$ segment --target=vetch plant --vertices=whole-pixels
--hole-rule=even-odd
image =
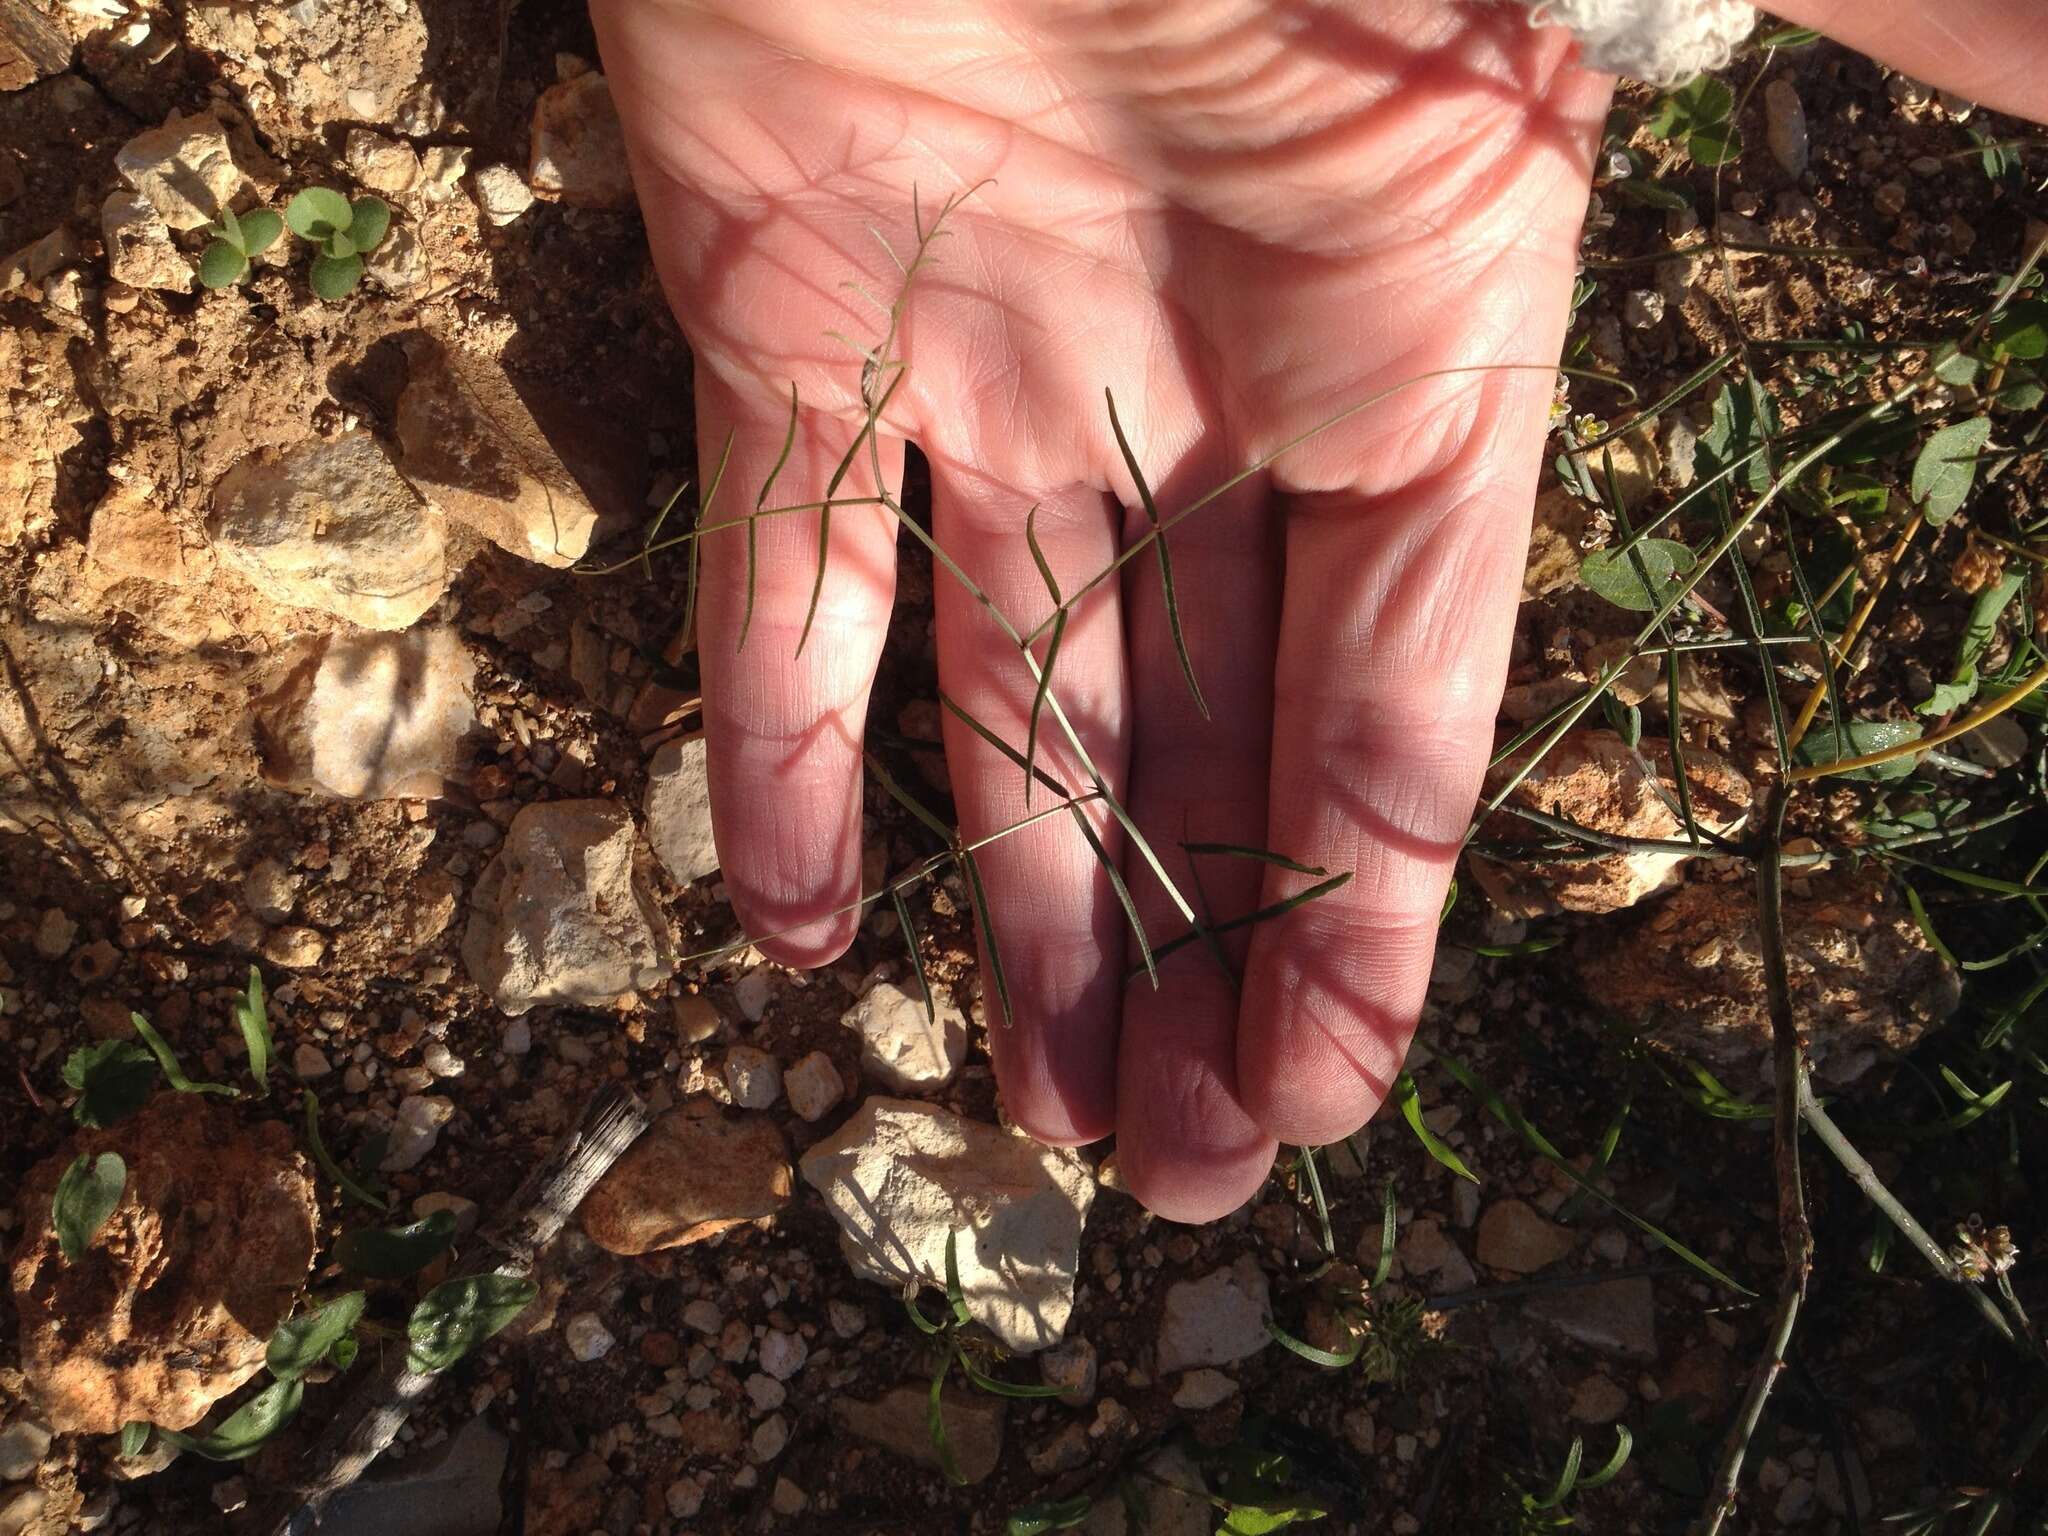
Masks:
[[[388,232],[391,215],[389,206],[376,196],[365,196],[353,202],[331,188],[317,187],[301,190],[286,207],[284,221],[296,235],[314,245],[316,253],[309,269],[309,282],[315,295],[328,303],[340,300],[355,288],[365,272],[362,256],[380,246]]]
[[[238,282],[248,273],[252,259],[271,247],[282,232],[283,222],[274,211],[260,208],[238,217],[231,208],[223,207],[219,222],[209,227],[208,233],[213,237],[202,253],[198,271],[200,282],[208,289],[225,288]]]

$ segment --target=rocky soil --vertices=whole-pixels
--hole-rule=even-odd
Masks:
[[[335,1361],[310,1372],[300,1415],[248,1461],[118,1443],[129,1420],[188,1430],[256,1377],[277,1322],[345,1283],[333,1247],[342,1231],[453,1212],[456,1255],[600,1086],[627,1083],[658,1116],[544,1259],[535,1306],[452,1372],[332,1524],[346,1533],[997,1531],[1027,1501],[1091,1494],[1094,1534],[1207,1532],[1237,1448],[1272,1434],[1331,1531],[1513,1530],[1515,1490],[1548,1485],[1576,1434],[1600,1460],[1625,1422],[1639,1449],[1623,1479],[1578,1505],[1586,1529],[1669,1531],[1690,1517],[1764,1325],[1538,1157],[1430,1064],[1443,1052],[1477,1066],[1583,1167],[1626,1091],[1633,1118],[1602,1189],[1767,1291],[1776,1265],[1769,1160],[1751,1122],[1709,1120],[1652,1087],[1642,1050],[1709,1063],[1736,1096],[1768,1098],[1754,900],[1732,873],[1651,849],[1568,862],[1509,858],[1540,829],[1497,816],[1449,923],[1415,1058],[1428,1128],[1484,1179],[1454,1180],[1393,1114],[1320,1159],[1334,1253],[1291,1152],[1243,1212],[1200,1231],[1154,1221],[1121,1190],[1109,1149],[1045,1150],[1004,1126],[990,1071],[966,890],[943,877],[913,899],[929,1015],[893,911],[876,909],[840,963],[792,974],[744,946],[718,885],[676,552],[628,564],[654,513],[693,471],[687,356],[654,281],[588,26],[577,5],[503,1],[0,0],[0,1232],[15,1302],[0,1312],[0,1536],[213,1530],[253,1514],[347,1394]],[[1821,263],[1738,259],[1731,308],[1751,335],[1922,334],[1953,323],[1956,289],[2017,264],[2027,207],[1947,160],[1986,117],[1823,46],[1778,61],[1722,195],[1756,239],[1863,250]],[[1918,1292],[1892,1291],[1847,1313],[1761,1449],[1748,1529],[1850,1530],[1966,1469],[1942,1368],[1877,1393],[1863,1383],[1881,1335],[1927,1321]],[[1798,871],[1787,900],[1792,981],[1830,1088],[1865,1092],[1957,1007],[1957,976],[1879,873]],[[1583,687],[1636,623],[1578,586],[1578,559],[1612,534],[1596,508],[1550,484],[1539,509],[1504,735]],[[1635,748],[1594,716],[1515,791],[1518,804],[1624,838],[1680,838],[1660,681],[1628,672],[1616,692],[1652,722]],[[1729,341],[1731,299],[1697,256],[1606,274],[1576,333],[1651,399]],[[194,278],[207,226],[319,184],[384,197],[396,217],[351,299],[321,303],[287,240],[218,292]],[[254,964],[269,984],[269,1096],[173,1093],[101,1130],[76,1128],[64,1068],[77,1047],[132,1039],[139,1010],[198,1082],[251,1085],[234,1009]],[[1687,768],[1708,828],[1739,832],[1776,769],[1749,675],[1704,655],[1684,673]],[[908,544],[876,735],[940,791],[944,766],[890,744],[934,736],[929,564]],[[1058,1396],[991,1396],[956,1371],[941,1397],[956,1487],[927,1428],[934,1345],[904,1312],[907,1287],[937,1316],[950,1236],[977,1369]],[[1381,1353],[1330,1373],[1273,1345],[1268,1319],[1323,1348],[1349,1340],[1340,1298],[1378,1267],[1386,1179],[1398,1220]],[[62,1256],[52,1200],[73,1158],[119,1152],[128,1181],[81,1260]],[[1603,177],[1586,254],[1628,260],[1662,248],[1679,216],[1629,202]],[[1702,421],[1681,412],[1617,461],[1633,497],[1688,485]],[[448,1259],[368,1285],[362,1354],[392,1346]],[[871,788],[869,876],[907,869],[931,839]],[[1969,588],[1935,591],[1924,639],[1870,669],[1944,664]],[[348,1196],[328,1157],[390,1198],[388,1219]],[[1788,589],[1783,551],[1752,560],[1766,601]]]

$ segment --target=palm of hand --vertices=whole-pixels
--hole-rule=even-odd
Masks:
[[[717,521],[750,507],[781,452],[792,384],[804,410],[768,505],[816,500],[861,420],[860,359],[830,332],[876,343],[916,242],[911,208],[969,188],[905,304],[892,355],[907,362],[877,442],[839,491],[867,496],[914,439],[932,461],[935,537],[1020,631],[1054,609],[1023,537],[1027,508],[1056,581],[1070,594],[1148,526],[1101,401],[1108,387],[1164,516],[1367,396],[1447,368],[1529,365],[1423,379],[1283,454],[1172,532],[1178,608],[1209,719],[1184,684],[1151,551],[1073,605],[1052,683],[1086,757],[1047,720],[1039,763],[1075,790],[1100,773],[1174,883],[1170,892],[1099,800],[1085,811],[1123,868],[1154,945],[1187,930],[1187,906],[1219,922],[1301,891],[1310,877],[1249,859],[1185,853],[1183,842],[1265,847],[1355,877],[1337,892],[1221,938],[1230,969],[1198,943],[1127,983],[1127,923],[1111,880],[1065,816],[1004,837],[979,853],[1015,1017],[990,1006],[998,1069],[1013,1118],[1050,1141],[1117,1134],[1125,1176],[1155,1210],[1191,1220],[1222,1213],[1257,1186],[1278,1138],[1322,1142],[1352,1131],[1386,1094],[1421,1003],[1439,904],[1490,739],[1604,81],[1566,64],[1562,39],[1497,8],[1404,0],[1361,22],[1318,4],[1024,5],[979,17],[955,4],[693,9],[608,0],[596,12],[662,279],[697,353],[700,458],[708,474],[730,429],[734,445]],[[743,537],[707,538],[699,629],[719,844],[738,913],[778,959],[817,964],[849,942],[860,878],[860,739],[893,588],[894,515],[868,503],[836,509],[813,635],[796,654],[819,565],[814,514],[762,520],[751,608]],[[937,599],[940,686],[969,714],[1021,749],[1035,691],[1030,669],[971,594],[941,574]],[[1021,772],[950,716],[946,744],[964,835],[982,838],[1029,815]]]

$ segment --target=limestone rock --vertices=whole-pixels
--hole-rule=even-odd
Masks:
[[[1769,1087],[1772,1040],[1766,1005],[1755,891],[1751,881],[1688,883],[1632,926],[1588,931],[1576,953],[1577,972],[1588,999],[1650,1029],[1685,1055],[1703,1061],[1740,1094]],[[1906,905],[1876,869],[1791,879],[1784,902],[1787,960],[1793,1003],[1817,1078],[1833,1085],[1851,1084],[1881,1057],[1903,1053],[1956,1009],[1961,987],[1954,969],[1929,945]]]
[[[706,740],[701,736],[671,740],[658,748],[651,761],[643,808],[652,847],[669,873],[679,884],[689,885],[716,872],[721,867],[712,829]]]
[[[111,1434],[134,1418],[184,1430],[260,1369],[269,1335],[291,1308],[315,1258],[318,1210],[312,1179],[285,1123],[271,1118],[244,1130],[233,1112],[202,1098],[162,1092],[142,1110],[108,1130],[80,1131],[68,1146],[32,1169],[18,1197],[27,1232],[13,1252],[12,1283],[20,1319],[21,1366],[45,1422],[64,1433]],[[120,1203],[77,1263],[64,1261],[48,1215],[57,1181],[76,1155],[120,1153],[129,1170]]]
[[[841,1228],[841,1246],[856,1275],[899,1289],[915,1278],[943,1287],[947,1234],[955,1231],[961,1284],[970,1313],[1014,1351],[1034,1351],[1059,1341],[1071,1311],[1081,1232],[1097,1186],[1084,1159],[1069,1149],[1050,1148],[926,1103],[872,1096],[836,1133],[813,1146],[800,1161],[804,1177],[822,1196]]]
[[[1797,87],[1790,78],[1782,75],[1767,83],[1764,93],[1766,116],[1767,141],[1773,157],[1788,176],[1797,178],[1807,170],[1810,153],[1810,138],[1807,118]]]
[[[1198,1279],[1178,1281],[1168,1289],[1157,1352],[1157,1373],[1165,1375],[1195,1367],[1229,1364],[1261,1351],[1271,1341],[1265,1325],[1270,1315],[1269,1282],[1255,1259],[1246,1254],[1226,1268],[1220,1268]]]
[[[1682,840],[1686,834],[1675,810],[1677,787],[1667,742],[1645,736],[1640,745],[1641,761],[1612,730],[1577,730],[1564,735],[1511,793],[1509,801],[1609,835],[1656,840]],[[1592,913],[1618,911],[1677,884],[1683,876],[1683,853],[1617,852],[1593,860],[1503,863],[1475,855],[1468,860],[1474,877],[1497,907],[1509,917],[1532,918],[1567,910]],[[1741,826],[1751,802],[1751,785],[1733,765],[1713,753],[1693,748],[1684,758],[1696,817],[1703,826],[1725,833]],[[1555,837],[1551,831],[1502,810],[1487,820],[1482,835],[1489,841],[1511,845]],[[1513,777],[1527,759],[1517,755],[1494,769],[1486,781],[1489,794]],[[1656,783],[1644,769],[1644,761],[1658,774]]]
[[[552,86],[537,99],[532,122],[529,185],[538,197],[579,207],[604,210],[630,210],[636,203],[620,123],[605,76],[592,71]]]
[[[425,254],[412,225],[394,224],[387,233],[386,237],[365,259],[365,270],[370,279],[387,292],[402,293],[415,289],[425,280],[428,270]]]
[[[272,600],[295,607],[318,609],[369,629],[404,629],[440,599],[447,582],[442,519],[408,487],[373,436],[358,430],[330,440],[313,439],[282,451],[262,450],[241,460],[217,485],[206,531],[220,557]]]
[[[1654,1360],[1657,1355],[1654,1292],[1649,1278],[1640,1276],[1569,1288],[1532,1297],[1523,1304],[1526,1314],[1546,1322],[1579,1343],[1602,1352],[1640,1361]]]
[[[941,1467],[940,1457],[930,1438],[927,1419],[929,1392],[927,1385],[904,1385],[871,1402],[837,1397],[832,1405],[835,1418],[850,1433],[922,1466]],[[969,1485],[981,1482],[994,1473],[1001,1454],[1004,1408],[1001,1400],[984,1394],[964,1392],[949,1386],[942,1390],[941,1406],[948,1442],[961,1478]]]
[[[511,223],[532,206],[535,199],[532,189],[510,166],[494,164],[479,169],[470,176],[471,187],[480,211],[493,224],[502,226]]]
[[[927,1018],[923,996],[891,980],[875,984],[842,1020],[861,1036],[861,1065],[864,1074],[894,1093],[927,1093],[942,1087],[958,1072],[966,1054],[966,1021],[942,991],[934,994],[935,1017]]]
[[[599,514],[551,444],[512,382],[496,362],[446,348],[429,338],[415,337],[408,343],[409,378],[398,404],[396,429],[405,476],[444,513],[512,553],[548,566],[569,567],[587,552]]]
[[[1521,595],[1525,602],[1576,586],[1583,558],[1579,543],[1591,525],[1592,509],[1560,484],[1548,484],[1538,494],[1533,515],[1529,548]]]
[[[543,1003],[602,1005],[627,992],[656,985],[674,973],[675,961],[668,931],[635,864],[636,836],[629,813],[604,800],[568,800],[527,805],[514,816],[502,848],[477,881],[461,953],[472,977],[505,1013],[517,1015]]]
[[[783,1075],[783,1089],[793,1111],[807,1123],[814,1123],[834,1108],[844,1096],[845,1086],[831,1058],[821,1051],[811,1051],[790,1066]]]
[[[1481,1217],[1478,1234],[1478,1254],[1481,1264],[1516,1275],[1532,1274],[1560,1260],[1573,1250],[1574,1233],[1545,1219],[1525,1201],[1510,1198],[1493,1201]]]
[[[770,1108],[780,1097],[783,1090],[781,1065],[773,1055],[756,1047],[737,1045],[728,1050],[721,1072],[735,1104],[744,1109],[760,1110]]]
[[[101,210],[101,225],[110,278],[138,289],[156,289],[184,293],[191,290],[195,274],[191,262],[174,246],[168,228],[148,199],[138,192],[118,191],[105,198]]]
[[[173,119],[128,141],[115,155],[116,170],[172,230],[195,230],[215,221],[243,182],[243,174],[234,162],[224,126],[210,114]]]
[[[586,1236],[611,1253],[630,1256],[692,1244],[746,1221],[773,1214],[787,1205],[793,1188],[785,1143],[772,1122],[757,1116],[728,1119],[699,1109],[669,1110],[628,1150],[584,1200],[579,1215]]]
[[[461,765],[465,740],[476,725],[473,696],[474,662],[453,626],[417,626],[401,633],[311,637],[290,652],[282,680],[252,706],[256,738],[263,754],[265,778],[282,787],[355,799],[436,798]]]
[[[0,94],[21,91],[39,80],[65,71],[71,64],[73,41],[34,5],[10,0],[0,6]]]
[[[236,0],[193,0],[180,11],[184,41],[213,60],[265,134],[285,143],[322,138],[332,123],[392,123],[403,114],[429,44],[428,24],[420,6],[300,3],[283,9]]]
[[[420,159],[410,144],[361,128],[352,128],[347,134],[344,150],[345,163],[360,185],[384,196],[396,198],[410,191],[419,180],[421,173]]]
[[[441,1131],[454,1116],[454,1103],[443,1096],[410,1094],[401,1100],[380,1169],[386,1172],[406,1172],[418,1166],[434,1149]]]

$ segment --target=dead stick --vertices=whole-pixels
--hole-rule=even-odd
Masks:
[[[480,1233],[479,1257],[459,1270],[457,1277],[494,1273],[525,1275],[593,1186],[652,1122],[648,1109],[630,1090],[614,1085],[600,1092],[586,1107],[578,1123],[526,1179],[495,1220]],[[316,1524],[326,1500],[358,1479],[395,1438],[415,1403],[431,1389],[437,1376],[409,1370],[404,1349],[391,1349],[379,1369],[358,1387],[309,1453],[310,1475],[259,1525],[273,1536],[287,1536],[300,1510],[312,1512]]]

